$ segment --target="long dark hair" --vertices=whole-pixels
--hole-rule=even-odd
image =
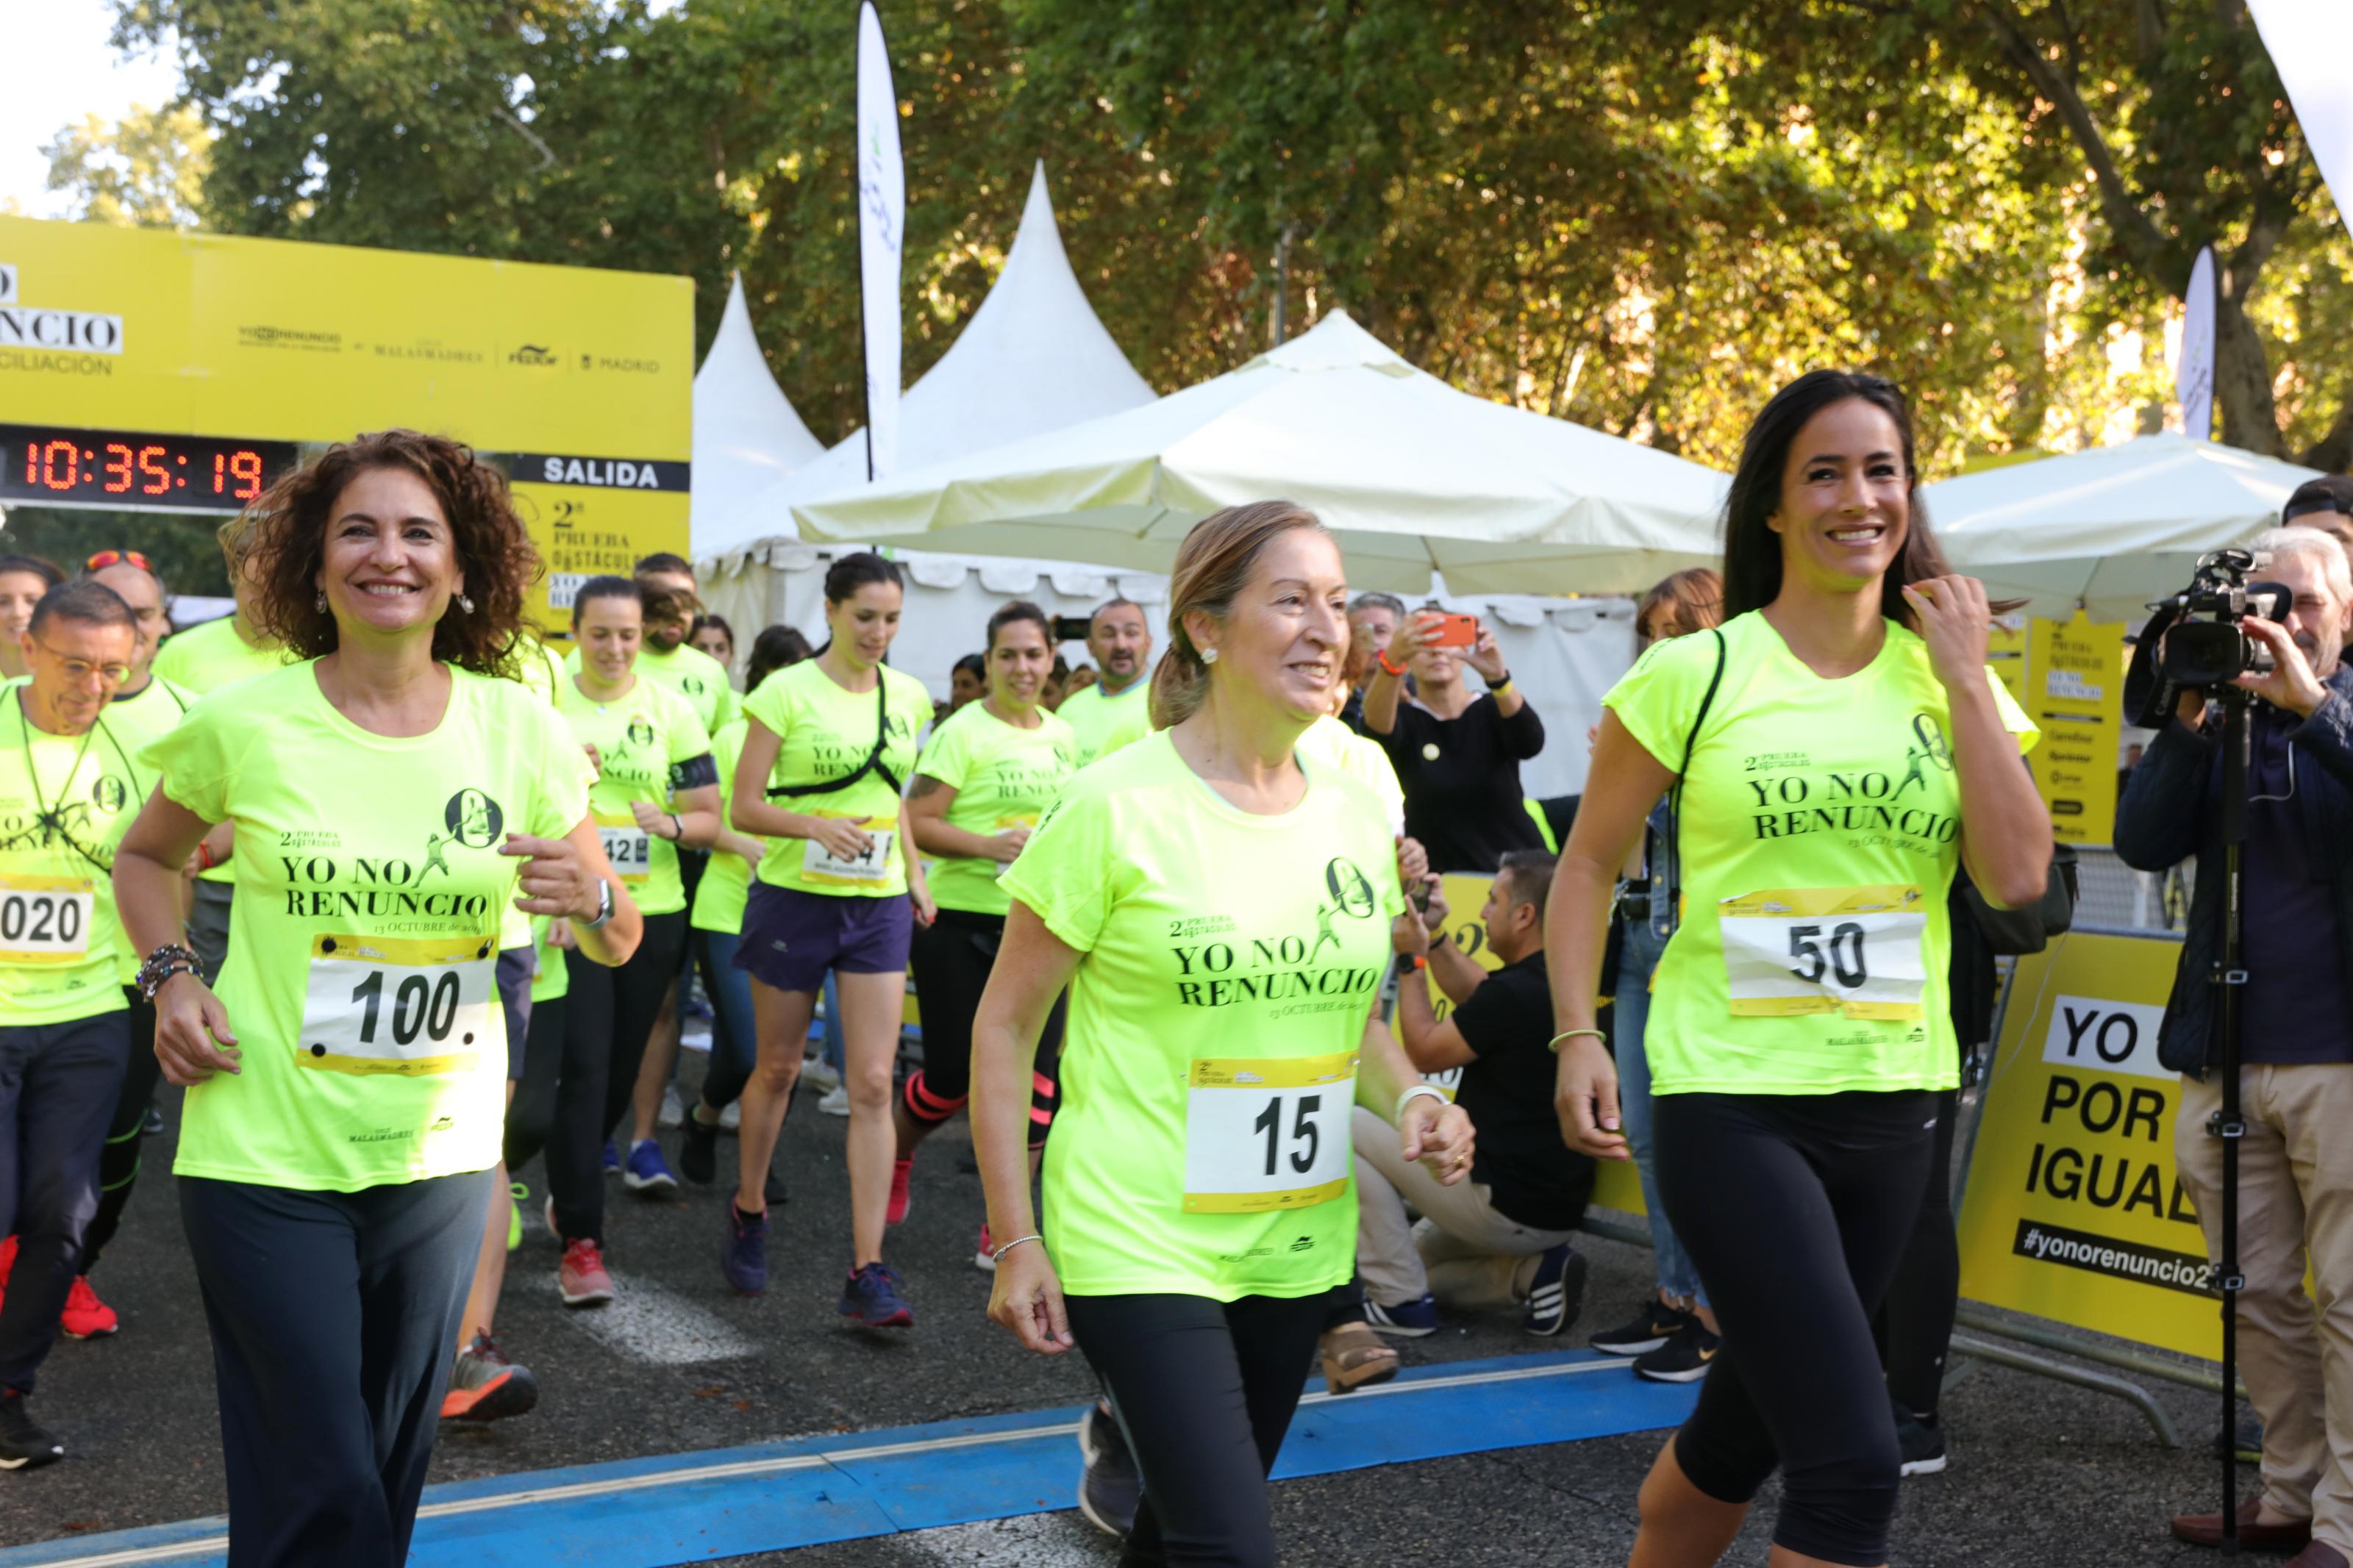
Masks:
[[[1725,508],[1724,615],[1725,619],[1765,607],[1779,595],[1783,574],[1782,541],[1767,522],[1779,507],[1788,457],[1800,429],[1819,411],[1842,401],[1862,400],[1887,414],[1898,430],[1909,503],[1905,541],[1881,582],[1881,614],[1908,627],[1913,619],[1901,590],[1910,584],[1950,574],[1919,498],[1913,425],[1905,398],[1892,382],[1865,373],[1818,370],[1804,374],[1778,391],[1748,427]]]

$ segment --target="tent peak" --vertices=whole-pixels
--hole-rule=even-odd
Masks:
[[[1413,366],[1357,323],[1345,309],[1336,309],[1325,314],[1312,329],[1245,363],[1244,371],[1262,367],[1305,373],[1366,368],[1401,377],[1416,374]]]

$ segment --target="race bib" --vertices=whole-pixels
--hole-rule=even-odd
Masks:
[[[877,884],[888,879],[892,868],[896,833],[870,826],[872,818],[850,819],[866,829],[871,842],[864,853],[847,858],[836,858],[821,841],[813,838],[806,840],[802,873],[805,881],[857,886]]]
[[[1338,1197],[1345,1189],[1353,1161],[1350,1130],[1357,1056],[1352,1052],[1315,1057],[1270,1059],[1195,1058],[1188,1075],[1184,1212],[1240,1214],[1308,1207]]]
[[[599,814],[595,817],[606,856],[623,883],[633,886],[646,882],[650,877],[650,836],[630,816],[609,816]]]
[[[87,959],[95,910],[94,883],[90,878],[64,878],[26,875],[0,875],[0,963],[33,965],[69,965]]]
[[[481,1047],[504,1040],[488,1027],[497,1015],[495,980],[496,936],[405,939],[330,934],[313,937],[297,1058],[304,1068],[362,1074],[435,1075],[459,1068]]]
[[[1927,917],[1924,893],[1917,886],[1767,890],[1721,901],[1718,910],[1731,1014],[1736,1016],[1791,1016],[1834,1011],[1857,1019],[1907,1020],[1921,1017],[1926,978],[1925,953]]]

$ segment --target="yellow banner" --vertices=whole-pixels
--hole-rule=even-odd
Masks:
[[[2023,615],[2015,614],[1995,619],[1989,640],[1989,665],[2021,708],[2031,709],[2026,686],[2027,623]]]
[[[2207,1290],[2208,1263],[2195,1212],[2175,1173],[2174,1125],[2182,1080],[2157,1064],[2157,1033],[2180,949],[2177,941],[2074,933],[2046,952],[2021,959],[1989,1087],[1958,1223],[1964,1298],[2210,1359],[2220,1354],[2220,1299]]]
[[[2121,696],[2125,665],[2122,625],[2091,622],[2080,611],[2065,625],[2039,618],[2031,622],[2024,706],[2043,731],[2042,741],[2030,758],[2039,791],[2051,812],[2056,838],[2064,843],[2108,845],[2114,837]]]

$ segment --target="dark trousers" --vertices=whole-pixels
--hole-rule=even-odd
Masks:
[[[214,1351],[229,1508],[229,1568],[396,1568],[405,1563],[492,1184],[489,1171],[336,1194],[184,1177],[178,1182],[185,1229],[196,1268]]]
[[[756,1062],[756,1037],[748,973],[734,967],[734,955],[740,941],[738,933],[695,930],[689,931],[688,943],[712,1010],[712,1049],[700,1098],[715,1113],[738,1099]]]
[[[1947,1352],[1957,1315],[1960,1267],[1956,1225],[1951,1200],[1951,1167],[1958,1091],[1945,1091],[1937,1096],[1937,1121],[1925,1199],[1874,1326],[1891,1395],[1916,1415],[1932,1415],[1937,1411]]]
[[[503,1153],[511,1178],[546,1148],[554,1122],[557,1086],[564,1058],[566,1035],[567,997],[559,996],[533,1004],[528,1020],[522,1075],[506,1113]]]
[[[55,1342],[59,1314],[79,1268],[87,1228],[98,1207],[98,1169],[109,1117],[114,1109],[128,1049],[128,1014],[115,1011],[69,1023],[0,1027],[0,1234],[17,1237],[17,1253],[0,1311],[0,1388],[32,1393],[37,1371]]]
[[[121,1088],[106,1131],[98,1171],[100,1191],[97,1209],[84,1238],[79,1272],[87,1276],[96,1268],[105,1246],[114,1236],[141,1174],[145,1122],[161,1077],[160,1062],[153,1051],[155,1012],[134,987],[125,987],[129,1022],[128,1057]]]
[[[615,969],[596,963],[576,951],[566,952],[568,978],[564,1058],[557,1082],[554,1125],[546,1148],[547,1173],[561,1238],[601,1242],[605,1204],[602,1148],[628,1110],[644,1054],[666,991],[676,975],[688,915],[683,910],[645,918],[643,940],[628,963]]]
[[[1229,1303],[1185,1295],[1071,1296],[1065,1299],[1072,1333],[1110,1396],[1142,1476],[1144,1494],[1119,1568],[1158,1568],[1162,1564],[1215,1565],[1219,1568],[1272,1568],[1278,1560],[1265,1484],[1306,1381],[1317,1341],[1333,1307],[1331,1291],[1298,1298],[1245,1297]]]

